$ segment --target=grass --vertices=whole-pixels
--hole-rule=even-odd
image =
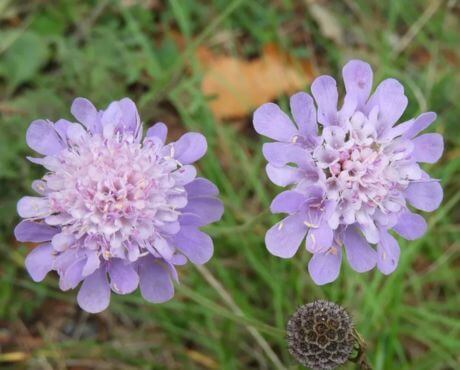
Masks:
[[[0,0],[0,367],[16,369],[258,369],[297,368],[286,349],[283,331],[287,319],[297,306],[321,297],[343,304],[353,315],[357,328],[368,343],[368,355],[374,369],[452,370],[460,367],[460,286],[459,201],[460,167],[459,104],[459,6],[457,1],[328,1],[325,6],[343,33],[342,45],[326,37],[304,1],[282,0],[268,2],[237,0],[150,2],[158,8],[147,10],[139,6],[127,7],[121,2],[20,2]],[[323,287],[313,285],[306,271],[307,253],[303,251],[287,262],[267,254],[263,241],[264,232],[279,219],[265,212],[277,189],[267,181],[260,149],[262,143],[250,127],[250,114],[238,123],[215,120],[199,87],[203,71],[193,57],[198,45],[214,45],[224,39],[218,46],[233,55],[255,57],[265,43],[275,42],[294,55],[309,57],[321,71],[338,76],[342,64],[350,57],[362,57],[373,64],[377,81],[389,76],[397,77],[406,88],[410,103],[404,118],[432,109],[440,115],[434,130],[445,134],[446,152],[440,163],[426,168],[442,182],[446,197],[440,209],[427,217],[430,226],[425,238],[412,242],[400,241],[402,253],[398,269],[388,278],[376,272],[357,274],[344,264],[338,281]],[[200,173],[218,184],[227,210],[222,221],[207,228],[215,242],[215,257],[202,269],[190,265],[180,268],[181,282],[172,301],[161,305],[147,304],[138,295],[113,296],[109,311],[95,317],[84,314],[74,306],[76,291],[61,293],[52,274],[41,284],[32,283],[22,267],[27,248],[14,243],[11,232],[16,222],[15,203],[21,195],[30,192],[30,181],[43,173],[26,161],[25,131],[31,119],[69,117],[70,101],[76,96],[88,97],[100,107],[126,95],[138,102],[145,123],[163,120],[173,127],[173,135],[184,129],[198,130],[207,136],[210,150],[200,164]],[[182,51],[174,44],[173,31],[187,39],[187,48]],[[287,97],[279,96],[279,103],[287,106]]]

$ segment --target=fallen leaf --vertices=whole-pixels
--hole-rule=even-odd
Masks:
[[[223,119],[233,119],[245,117],[256,107],[266,102],[270,101],[283,94],[291,94],[303,89],[311,82],[313,74],[311,64],[308,60],[295,58],[283,51],[273,44],[268,44],[264,48],[259,58],[251,60],[247,60],[230,56],[214,54],[208,49],[204,47],[199,48],[196,55],[202,66],[204,74],[201,87],[204,94],[210,98],[209,105],[216,118]]]

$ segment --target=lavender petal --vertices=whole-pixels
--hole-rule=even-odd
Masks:
[[[110,288],[107,279],[106,271],[103,269],[98,269],[84,280],[77,296],[77,302],[82,309],[90,313],[98,313],[104,311],[108,306],[110,302]]]

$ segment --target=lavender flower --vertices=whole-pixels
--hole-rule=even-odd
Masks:
[[[80,124],[61,119],[54,123],[47,120],[33,121],[27,131],[27,144],[44,158],[28,158],[49,170],[42,179],[33,182],[32,187],[40,196],[24,196],[18,203],[18,213],[24,219],[14,230],[18,241],[40,243],[26,258],[26,268],[34,281],[41,281],[49,271],[55,270],[60,278],[59,285],[62,290],[72,289],[82,282],[77,298],[80,307],[89,312],[100,312],[109,306],[111,290],[118,294],[129,294],[139,286],[143,298],[154,303],[165,302],[174,296],[173,280],[178,280],[175,266],[185,264],[187,259],[196,264],[203,264],[209,260],[213,252],[212,239],[198,228],[222,218],[223,205],[218,198],[218,189],[208,180],[196,177],[196,168],[191,164],[204,155],[207,149],[206,139],[199,133],[187,133],[175,142],[166,145],[167,127],[160,122],[147,130],[146,137],[142,140],[142,126],[135,104],[127,98],[111,103],[105,111],[99,111],[86,99],[76,98],[70,110]]]
[[[382,81],[370,97],[373,77],[371,67],[365,62],[354,60],[344,65],[343,76],[346,93],[342,107],[338,110],[338,93],[335,80],[329,76],[319,76],[310,87],[316,102],[317,112],[312,98],[307,93],[299,92],[290,98],[290,107],[295,123],[275,104],[267,103],[258,108],[254,114],[254,126],[257,132],[277,142],[264,144],[263,153],[268,162],[266,170],[271,181],[277,185],[291,188],[276,196],[271,205],[272,213],[288,213],[287,217],[272,227],[266,234],[265,242],[270,253],[283,258],[292,258],[306,236],[306,249],[313,254],[308,266],[309,273],[316,284],[321,285],[334,281],[339,273],[344,245],[349,265],[358,272],[368,271],[377,266],[382,273],[389,274],[396,268],[400,253],[399,246],[390,229],[409,241],[420,237],[426,232],[426,223],[423,217],[411,211],[409,205],[420,210],[429,212],[439,208],[443,195],[441,185],[421,169],[418,163],[435,163],[443,152],[443,137],[438,133],[418,134],[435,120],[436,114],[431,111],[402,123],[396,124],[406,108],[408,101],[402,85],[394,78]]]

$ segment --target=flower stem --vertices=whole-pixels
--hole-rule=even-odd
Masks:
[[[357,353],[355,357],[354,358],[350,358],[350,361],[354,362],[357,364],[357,368],[360,370],[372,370],[372,366],[369,363],[366,355],[367,345],[364,339],[356,329],[357,328],[353,328],[353,337],[355,338],[357,346]]]
[[[219,295],[225,303],[236,315],[246,318],[243,312],[223,286],[205,266],[201,265],[196,265],[196,267],[200,273],[210,285]],[[273,351],[268,343],[255,327],[247,325],[245,327],[268,357],[273,363],[278,370],[286,370],[286,367],[282,363],[279,358],[274,351]]]

